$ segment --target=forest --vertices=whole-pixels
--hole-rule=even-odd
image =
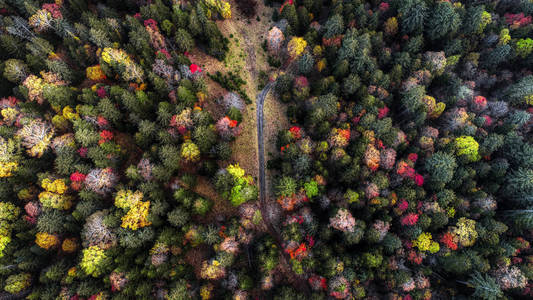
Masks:
[[[203,0],[0,0],[0,299],[93,300],[159,299],[164,300],[208,299],[261,300],[376,299],[399,300],[461,299],[533,299],[533,64],[533,0]]]

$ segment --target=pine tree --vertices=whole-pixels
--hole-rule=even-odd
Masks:
[[[512,229],[519,232],[521,231],[525,231],[533,229],[533,209],[520,209],[522,210],[516,209],[518,210],[511,210],[503,211],[503,215],[510,224],[513,224]],[[530,203],[532,202],[528,201]]]
[[[215,145],[216,141],[216,134],[213,128],[212,127],[204,126],[199,126],[194,129],[193,135],[193,139],[196,145],[197,145],[201,152],[206,154],[209,153],[213,146]]]
[[[507,177],[507,182],[504,189],[505,193],[520,202],[531,203],[531,195],[533,195],[533,170],[529,169],[520,168],[512,173]]]
[[[293,195],[296,191],[297,186],[295,180],[289,177],[285,176],[278,180],[278,182],[276,186],[276,194],[279,196],[285,196],[285,197]]]
[[[432,40],[436,40],[454,32],[459,28],[461,20],[459,15],[454,9],[450,2],[439,2],[433,10],[432,14],[428,19],[426,30],[428,37]]]
[[[309,11],[303,6],[299,6],[297,10],[298,17],[299,23],[300,28],[305,29],[309,28],[309,25],[311,21],[311,16],[310,18]]]
[[[406,92],[402,94],[402,96],[401,101],[403,105],[409,113],[414,113],[421,108],[423,104],[422,100],[425,94],[425,87],[423,86],[417,85]]]
[[[315,63],[314,59],[312,55],[308,53],[305,53],[299,58],[298,63],[298,72],[301,74],[305,75],[310,73],[313,69],[314,63]]]
[[[347,95],[353,95],[359,88],[361,86],[360,79],[356,74],[352,73],[349,75],[343,81],[343,92]]]
[[[409,34],[422,31],[426,19],[428,15],[428,8],[425,2],[420,0],[408,0],[404,1],[400,1],[401,5],[398,10],[401,17],[400,23],[402,32]]]
[[[185,29],[181,28],[179,28],[176,32],[175,37],[175,41],[176,45],[181,52],[191,51],[194,46],[195,45],[194,40],[189,33]]]
[[[482,275],[482,274],[476,271],[471,277],[467,283],[471,287],[475,289],[473,296],[481,298],[487,300],[496,300],[504,296],[499,286],[493,278],[486,274]]]
[[[487,54],[484,58],[481,63],[482,66],[486,68],[494,68],[498,66],[498,65],[507,61],[510,55],[512,50],[511,46],[507,44],[508,45],[500,45],[498,46]]]
[[[433,183],[427,186],[432,186],[433,189],[438,190],[443,188],[445,184],[451,181],[457,164],[453,155],[443,152],[435,152],[430,158],[426,160],[425,165],[425,169],[430,175],[430,181]]]
[[[465,18],[464,16],[462,27],[461,29],[463,33],[470,34],[479,33],[480,26],[482,25],[482,17],[484,10],[484,6],[472,6],[468,8],[467,7]]]
[[[331,16],[328,20],[324,25],[324,29],[323,30],[325,31],[324,36],[326,38],[330,38],[334,37],[343,33],[344,29],[344,22],[342,16],[338,14],[334,14],[336,15]]]
[[[19,83],[23,81],[29,74],[28,75],[29,70],[27,65],[21,60],[15,59],[7,59],[9,60],[5,61],[5,66],[3,74],[5,78],[14,83]]]
[[[533,95],[533,76],[531,75],[521,79],[520,81],[510,86],[506,89],[505,93],[508,98],[504,99],[514,105],[520,105],[525,103],[525,97]]]
[[[288,22],[291,28],[297,33],[299,32],[299,26],[300,26],[296,9],[296,5],[289,4],[284,6],[282,11],[281,14],[281,18],[287,19]]]

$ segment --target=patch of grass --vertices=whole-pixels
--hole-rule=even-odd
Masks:
[[[268,81],[268,75],[265,71],[261,70],[258,75],[258,90],[262,90],[265,86]]]
[[[271,67],[275,68],[279,68],[281,66],[281,62],[278,58],[270,56],[268,58],[268,62]]]
[[[251,104],[252,102],[248,95],[244,92],[243,86],[246,85],[246,81],[241,78],[237,73],[229,72],[226,74],[222,74],[219,70],[214,74],[207,74],[212,80],[220,84],[221,86],[230,91],[236,92],[245,100],[246,104]]]

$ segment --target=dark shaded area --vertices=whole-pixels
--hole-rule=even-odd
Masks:
[[[237,5],[239,10],[244,16],[248,17],[252,17],[256,15],[257,4],[256,0],[236,0]]]

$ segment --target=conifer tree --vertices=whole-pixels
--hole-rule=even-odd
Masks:
[[[473,296],[481,298],[487,300],[493,300],[498,299],[503,296],[503,294],[500,288],[494,279],[487,274],[483,275],[479,272],[475,272],[472,276],[468,282],[468,285],[475,289]]]

